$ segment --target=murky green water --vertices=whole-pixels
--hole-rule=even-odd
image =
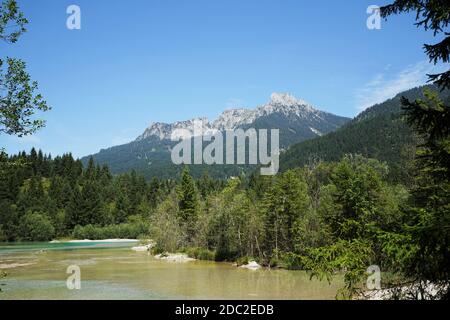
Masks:
[[[198,261],[182,263],[174,263],[158,260],[144,252],[135,252],[130,249],[133,243],[110,243],[54,244],[28,244],[0,245],[0,268],[8,273],[5,279],[0,280],[0,299],[333,299],[341,282],[336,280],[330,287],[327,282],[311,281],[306,273],[301,271],[273,270],[265,270],[251,271],[234,267],[230,264]],[[78,265],[81,270],[81,290],[67,290],[66,282],[68,275],[66,271],[69,265]]]

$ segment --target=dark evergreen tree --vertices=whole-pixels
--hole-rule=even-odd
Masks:
[[[425,44],[424,49],[430,60],[434,63],[442,62],[446,63],[450,62],[449,56],[450,52],[450,34],[447,29],[450,21],[450,5],[448,1],[444,0],[397,0],[392,3],[381,8],[381,16],[385,18],[391,15],[407,12],[414,12],[416,15],[416,26],[425,28],[423,30],[431,30],[434,36],[439,35],[444,35],[443,39],[439,42],[434,44]],[[442,88],[450,88],[450,70],[441,73],[430,75],[430,80],[437,84]]]
[[[216,187],[214,183],[214,180],[210,177],[209,172],[205,170],[199,180],[197,180],[197,188],[202,198],[202,199],[206,199],[206,197],[215,191]]]
[[[162,193],[162,187],[160,182],[158,178],[154,177],[151,181],[148,187],[147,195],[147,199],[152,209],[156,208],[156,207],[161,199]]]
[[[88,163],[86,170],[84,171],[84,175],[83,175],[86,180],[94,180],[96,177],[96,168],[93,157],[90,157]]]
[[[180,184],[178,187],[178,195],[179,217],[186,230],[188,241],[190,241],[193,239],[195,232],[195,227],[197,220],[198,216],[199,204],[199,197],[195,182],[189,172],[189,170],[186,166],[182,172]]]
[[[115,223],[125,223],[130,215],[132,211],[131,209],[132,207],[130,203],[130,201],[126,193],[120,193],[117,197],[116,205],[115,209],[114,218]]]
[[[44,211],[46,208],[47,200],[48,200],[42,184],[42,180],[41,176],[34,176],[28,180],[22,191],[19,196],[18,203],[18,207],[20,212],[24,213],[27,211]]]
[[[309,200],[307,196],[307,185],[301,176],[292,171],[288,171],[281,175],[267,193],[264,198],[265,226],[266,234],[265,247],[270,255],[274,251],[277,258],[280,251],[293,251],[293,231],[294,223],[305,215],[309,205]]]
[[[196,219],[198,207],[198,195],[194,180],[193,179],[189,172],[189,169],[185,168],[182,173],[180,185],[178,190],[179,204],[181,219],[186,222],[194,222]]]

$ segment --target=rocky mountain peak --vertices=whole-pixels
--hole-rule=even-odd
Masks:
[[[241,126],[253,123],[260,117],[269,116],[275,113],[283,114],[283,116],[290,118],[317,118],[319,111],[313,108],[310,104],[303,100],[299,99],[288,93],[272,93],[269,102],[254,109],[248,109],[242,108],[226,110],[220,114],[218,118],[212,122],[205,118],[198,118],[190,120],[175,122],[171,124],[157,122],[151,124],[137,140],[142,140],[151,136],[155,136],[162,140],[169,139],[173,130],[180,129],[192,128],[194,120],[201,120],[205,129],[212,132],[216,130],[232,130]]]

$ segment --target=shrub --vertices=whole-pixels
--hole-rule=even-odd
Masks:
[[[302,269],[304,266],[304,258],[301,256],[292,252],[284,252],[280,254],[280,257],[278,262],[278,266],[284,268],[294,270]]]
[[[50,220],[44,214],[38,213],[32,213],[30,212],[21,218],[19,227],[22,240],[31,241],[47,241],[52,239],[55,234],[55,230]]]
[[[227,250],[229,249],[219,247],[219,249],[217,249],[215,257],[215,261],[237,261],[235,260],[239,257],[239,253],[237,251],[231,250]]]
[[[102,227],[90,225],[82,226],[76,226],[72,233],[73,238],[78,239],[86,239],[97,240],[117,238],[125,239],[123,238],[137,239],[148,233],[149,226],[147,224],[140,222],[133,223],[127,223],[115,225],[110,225]]]
[[[178,210],[176,197],[172,194],[170,194],[168,199],[162,202],[158,207],[151,218],[151,223],[150,234],[152,239],[156,242],[156,246],[155,250],[158,252],[174,252],[184,246],[185,240],[187,237],[185,231],[178,220],[177,216]]]
[[[5,242],[7,239],[5,232],[4,232],[2,227],[0,224],[0,242]]]
[[[189,257],[194,258],[200,260],[214,261],[216,256],[215,252],[204,248],[194,247],[189,247],[191,248],[186,248],[184,251]]]

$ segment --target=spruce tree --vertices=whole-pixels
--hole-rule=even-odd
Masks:
[[[381,8],[381,16],[385,18],[391,15],[396,14],[412,12],[416,14],[416,26],[421,27],[426,31],[431,30],[434,36],[444,34],[443,40],[434,44],[425,44],[424,49],[430,60],[435,64],[439,62],[447,63],[450,62],[449,56],[450,50],[450,34],[447,29],[449,25],[450,17],[450,3],[446,0],[397,0],[392,3]],[[430,75],[430,80],[443,89],[450,88],[450,70],[441,73]]]
[[[96,177],[96,168],[93,157],[90,157],[88,161],[88,164],[86,169],[84,172],[84,178],[88,180],[94,180]]]
[[[274,252],[277,258],[280,251],[293,251],[293,240],[294,236],[293,231],[294,223],[305,215],[309,205],[309,200],[307,196],[307,185],[302,176],[294,171],[288,171],[277,177],[274,184],[266,194],[264,198],[265,224],[266,235],[265,246],[269,253]]]
[[[77,184],[72,190],[72,195],[66,211],[65,221],[66,229],[68,230],[72,230],[75,226],[80,225],[84,225],[84,220],[82,216],[82,212],[79,209],[81,205],[82,202],[81,193],[79,186]]]
[[[187,222],[196,220],[196,218],[198,207],[198,193],[195,184],[194,180],[190,174],[187,167],[182,171],[181,181],[178,192],[180,213],[183,221]]]
[[[147,195],[147,199],[152,209],[156,208],[160,199],[162,193],[161,190],[162,187],[160,182],[158,178],[154,177],[151,181],[148,187]]]
[[[116,205],[114,215],[114,220],[116,224],[125,223],[130,215],[131,211],[131,206],[130,201],[126,193],[122,192],[120,192],[117,196]]]
[[[183,170],[180,184],[178,188],[178,193],[179,217],[186,229],[189,240],[191,240],[195,233],[195,225],[197,221],[198,216],[199,204],[199,198],[194,179],[191,176],[187,167],[186,166]]]
[[[92,224],[95,225],[99,225],[103,224],[104,220],[103,202],[101,197],[99,185],[94,181],[89,181],[84,184],[81,194],[82,201],[79,209],[81,214],[82,220],[82,225]]]

